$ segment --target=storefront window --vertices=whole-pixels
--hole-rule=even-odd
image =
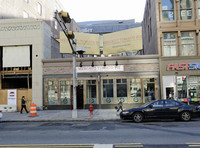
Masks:
[[[104,80],[103,81],[103,104],[113,104],[114,103],[113,88],[113,79],[106,79]]]
[[[131,79],[130,82],[130,91],[131,95],[130,93],[131,99],[131,103],[142,103],[141,90],[141,79]]]
[[[193,17],[192,6],[193,8],[193,0],[180,0],[180,19],[183,20],[191,20]]]
[[[62,80],[61,82],[60,80],[60,104],[66,105],[70,105],[71,103],[70,104],[71,99],[70,101],[70,95],[71,91],[70,90],[72,83],[72,81],[66,81]]]
[[[177,34],[175,33],[164,33],[163,36],[163,56],[176,56],[177,54],[177,45],[176,47],[177,43]]]
[[[48,105],[57,105],[58,103],[58,81],[48,81]]]
[[[182,32],[181,35],[181,55],[184,56],[191,56],[196,55],[195,40],[195,32]]]
[[[178,94],[179,101],[186,102],[195,102],[193,103],[200,101],[200,76],[177,76],[177,80]]]
[[[174,0],[162,0],[162,20],[165,21],[174,21]]]
[[[121,100],[125,103],[127,103],[127,79],[117,79],[117,101],[119,102]]]
[[[97,104],[96,89],[96,80],[87,80],[87,104]]]
[[[187,98],[187,81],[186,76],[177,76],[177,86],[178,94],[178,98]]]
[[[144,79],[144,87],[145,99],[145,103],[147,102],[151,102],[149,101],[155,100],[155,82],[154,78],[147,78],[149,79]]]

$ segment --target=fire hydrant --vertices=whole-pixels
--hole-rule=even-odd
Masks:
[[[89,107],[90,115],[91,118],[93,115],[93,109],[94,111],[92,103]]]

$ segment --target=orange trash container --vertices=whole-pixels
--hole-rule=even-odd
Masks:
[[[30,116],[32,117],[37,116],[36,104],[31,104],[30,109]]]

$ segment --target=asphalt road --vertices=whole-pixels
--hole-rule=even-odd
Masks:
[[[191,147],[200,147],[200,119],[196,119],[189,122],[184,122],[171,120],[159,121],[148,121],[141,123],[135,123],[131,121],[121,121],[89,122],[0,122],[0,148],[5,146],[10,147],[66,147],[92,147],[96,148],[100,145],[107,144],[102,147],[106,148],[110,146],[119,148],[122,147],[138,147],[151,148],[171,147],[169,148],[178,147],[182,148]]]

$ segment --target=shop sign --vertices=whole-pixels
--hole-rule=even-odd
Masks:
[[[84,73],[99,72],[113,72],[124,71],[124,65],[120,65],[116,66],[112,65],[114,66],[95,66],[93,67],[89,66],[77,67],[76,69],[78,74],[79,73]]]
[[[168,70],[199,70],[200,68],[200,63],[180,63],[178,64],[168,64],[167,69]]]
[[[17,104],[17,90],[8,90],[8,105],[12,105],[16,106]]]

